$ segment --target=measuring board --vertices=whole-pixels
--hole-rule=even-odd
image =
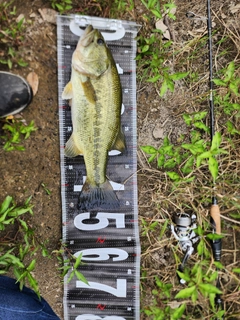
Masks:
[[[68,282],[69,273],[65,278],[64,285],[64,320],[139,320],[139,285],[140,263],[140,249],[138,227],[137,182],[136,173],[137,169],[136,146],[136,67],[134,58],[136,54],[136,43],[135,38],[140,25],[131,22],[76,15],[57,16],[58,58],[59,117],[60,135],[61,183],[63,226],[63,241],[70,252],[76,256],[82,253],[82,264],[78,269],[87,279],[88,285],[74,277]],[[111,51],[117,66],[122,86],[123,98],[121,122],[126,141],[126,149],[123,154],[113,150],[109,152],[107,167],[107,174],[119,200],[120,208],[101,212],[83,212],[78,210],[77,205],[79,195],[86,176],[86,172],[83,157],[68,158],[64,157],[64,147],[72,132],[71,111],[68,101],[62,100],[61,96],[64,88],[70,79],[71,73],[71,59],[77,43],[85,27],[90,24],[101,31]]]

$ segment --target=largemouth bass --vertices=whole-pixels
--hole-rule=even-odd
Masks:
[[[71,105],[73,132],[65,147],[65,155],[68,157],[74,157],[78,155],[83,155],[87,173],[87,177],[79,197],[78,208],[82,210],[95,210],[116,208],[118,205],[118,200],[109,181],[106,177],[106,171],[108,155],[108,150],[115,149],[123,152],[125,148],[124,136],[121,129],[121,116],[122,92],[120,80],[113,57],[100,32],[89,25],[84,32],[79,41],[72,57],[72,68],[71,79],[64,89],[62,96],[63,99],[72,99]]]

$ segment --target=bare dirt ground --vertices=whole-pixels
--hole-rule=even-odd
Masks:
[[[41,241],[49,240],[47,246],[50,252],[59,248],[59,242],[61,238],[61,213],[60,174],[58,120],[57,58],[56,25],[43,20],[38,10],[44,8],[50,8],[50,3],[45,0],[15,0],[18,15],[22,13],[28,22],[25,37],[24,59],[29,63],[26,68],[13,67],[12,71],[25,77],[31,70],[39,75],[39,89],[30,106],[21,113],[28,123],[33,119],[38,130],[24,143],[26,151],[22,152],[17,151],[9,152],[0,151],[1,159],[0,176],[2,177],[1,200],[7,195],[11,195],[18,203],[33,195],[32,202],[34,206],[34,215],[31,219],[31,223],[36,230],[37,235]],[[194,109],[194,103],[195,89],[198,93],[207,91],[207,82],[202,85],[197,83],[197,87],[190,88],[183,82],[177,83],[174,94],[167,93],[162,99],[154,86],[138,79],[137,98],[138,120],[138,145],[151,145],[157,147],[162,143],[164,136],[168,135],[174,143],[182,132],[183,134],[187,130],[180,116],[184,109]],[[162,175],[158,174],[154,167],[150,167],[146,160],[146,156],[139,149],[139,217],[152,218],[158,216],[159,200],[156,196],[156,180],[164,182]],[[43,258],[38,262],[35,274],[39,284],[42,296],[48,301],[58,315],[63,319],[62,301],[63,291],[61,280],[57,271],[58,263],[54,255],[51,259]],[[176,1],[177,9],[176,13],[177,19],[170,26],[174,36],[175,47],[184,48],[184,43],[191,38],[191,33],[197,34],[203,23],[199,21],[194,22],[186,18],[185,13],[190,10],[201,15],[206,15],[206,3],[184,1]],[[151,279],[156,271],[165,268],[165,272],[171,264],[174,264],[172,253],[167,243],[164,247],[155,250],[153,245],[151,253],[146,252],[143,242],[143,252],[142,267],[148,270],[154,265],[153,271],[148,273]],[[149,26],[143,17],[145,10],[140,1],[136,1],[135,9],[122,17],[136,21],[143,26],[141,31],[147,34],[154,26],[154,22]],[[214,1],[213,9],[216,14],[226,17],[224,21],[228,25],[231,19],[236,19],[236,26],[239,31],[239,19],[229,13],[229,4],[222,0]],[[182,64],[184,70],[194,68],[204,77],[208,67],[207,62],[207,55],[205,51],[197,54],[197,64],[190,60],[188,64]],[[184,49],[180,55],[171,58],[171,63],[174,71],[174,58],[178,63],[181,58],[183,61],[188,49]],[[98,14],[107,17],[109,13],[107,9],[101,13],[94,7],[83,13]],[[52,192],[49,196],[42,186],[42,182]],[[235,57],[236,52],[229,52],[229,60]],[[238,232],[236,241],[240,239]],[[160,186],[159,191],[161,196],[162,190]],[[81,9],[85,4],[81,2]],[[214,14],[214,21],[218,21]],[[148,318],[143,315],[143,320]]]

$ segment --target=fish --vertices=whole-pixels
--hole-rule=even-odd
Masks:
[[[106,209],[113,209],[119,207],[119,201],[106,175],[109,150],[117,150],[123,153],[126,147],[124,135],[122,131],[121,122],[122,89],[120,79],[114,59],[101,33],[98,29],[94,29],[92,25],[88,25],[79,40],[75,50],[72,55],[71,78],[63,90],[62,97],[65,100],[71,100],[72,133],[65,146],[65,156],[70,157],[83,156],[87,175],[78,199],[78,209],[84,211]]]

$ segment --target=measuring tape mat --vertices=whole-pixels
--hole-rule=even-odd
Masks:
[[[63,239],[68,251],[77,256],[82,253],[82,264],[78,270],[87,278],[88,285],[74,277],[68,282],[69,274],[65,277],[64,286],[64,320],[140,320],[139,307],[140,248],[138,226],[137,184],[136,131],[136,67],[135,63],[136,47],[135,38],[140,26],[131,22],[76,15],[57,17],[58,57],[59,120],[60,134],[61,184],[63,227]],[[86,178],[86,171],[83,157],[68,158],[64,157],[64,147],[72,132],[71,109],[67,101],[62,100],[61,96],[64,88],[70,79],[71,73],[71,58],[79,39],[85,27],[90,24],[102,33],[111,51],[117,66],[122,86],[123,98],[121,121],[122,127],[126,142],[126,150],[122,153],[113,150],[109,152],[107,167],[107,175],[117,196],[120,204],[119,208],[102,212],[83,212],[78,210],[77,206],[79,194]]]

